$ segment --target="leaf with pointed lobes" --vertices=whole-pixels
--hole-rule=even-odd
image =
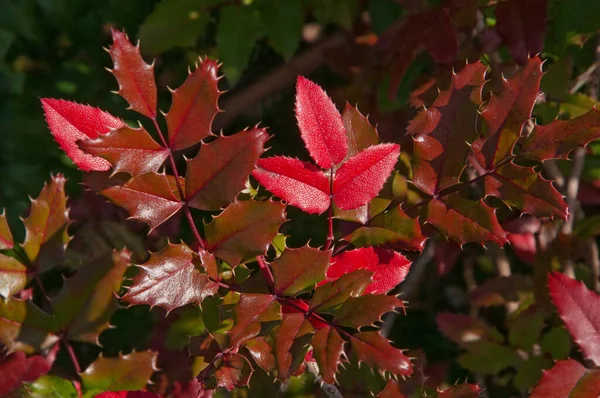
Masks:
[[[273,201],[265,201],[259,202],[251,201],[235,201],[210,223],[205,225],[206,241],[208,251],[227,262],[230,266],[235,266],[254,257],[265,253],[270,243],[277,234],[279,228],[285,220],[285,207],[282,203]]]
[[[162,398],[161,395],[151,392],[145,391],[141,391],[126,391],[108,392],[100,393],[93,398]]]
[[[219,111],[217,100],[220,94],[218,87],[218,79],[217,75],[218,67],[217,62],[205,58],[187,77],[184,83],[177,89],[172,91],[172,105],[165,117],[168,126],[169,146],[172,150],[180,150],[192,146],[211,134],[211,126],[214,118]]]
[[[85,153],[78,147],[77,142],[81,140],[94,139],[115,129],[121,128],[125,125],[123,121],[97,108],[68,101],[49,98],[42,98],[41,100],[47,124],[57,143],[78,168],[84,171],[105,171],[110,169],[111,165],[107,160]]]
[[[27,269],[25,265],[24,265],[15,258],[0,254],[0,295],[7,299],[9,299],[12,295],[21,291],[26,285],[28,281]]]
[[[266,372],[269,373],[275,368],[275,359],[273,354],[271,345],[267,341],[265,337],[258,337],[246,341],[244,345],[258,366]]]
[[[415,251],[422,251],[425,245],[426,237],[422,235],[420,225],[417,219],[411,218],[398,206],[375,217],[365,226],[360,227],[345,237],[343,239],[358,247],[369,246],[390,245],[396,248]]]
[[[382,294],[369,294],[358,297],[350,297],[335,314],[333,321],[334,324],[359,329],[366,326],[371,326],[376,322],[380,321],[384,313],[395,311],[397,307],[405,310],[404,302],[396,297]]]
[[[357,208],[366,204],[378,194],[381,189],[393,170],[400,153],[400,147],[396,144],[380,144],[378,145],[369,147],[351,158],[340,167],[335,173],[333,184],[333,201],[341,210],[348,210]]]
[[[100,194],[104,196],[117,205],[127,210],[131,218],[137,219],[147,223],[151,226],[151,231],[167,220],[175,214],[182,208],[183,204],[182,200],[177,189],[175,178],[164,174],[149,172],[134,177],[122,185],[112,186],[101,191]]]
[[[521,155],[531,159],[542,161],[549,159],[566,159],[569,153],[574,149],[581,146],[585,146],[594,139],[600,138],[600,110],[594,108],[588,112],[578,117],[568,120],[556,120],[549,124],[544,126],[536,125],[533,131],[527,138],[523,144]]]
[[[473,151],[478,162],[486,170],[491,170],[502,161],[513,154],[513,147],[522,134],[524,123],[530,119],[532,110],[539,93],[539,87],[542,74],[541,66],[542,62],[538,57],[530,59],[511,79],[503,81],[503,87],[499,95],[493,95],[482,115],[487,127],[484,131],[484,135],[473,143]]]
[[[474,318],[468,315],[463,314],[443,313],[436,314],[437,327],[444,336],[450,340],[462,346],[467,346],[471,343],[484,340],[501,343],[505,340],[500,332],[480,319]]]
[[[294,350],[294,346],[297,340],[305,337],[306,340],[310,339],[311,335],[314,330],[309,321],[305,319],[305,314],[301,313],[288,313],[283,315],[281,322],[272,332],[273,340],[273,351],[274,353],[278,379],[283,380],[288,379],[291,374],[304,359],[305,355],[305,350]]]
[[[190,206],[203,210],[219,210],[223,206],[232,202],[244,187],[247,178],[254,168],[260,156],[264,151],[264,145],[268,138],[266,130],[262,128],[253,128],[238,133],[232,136],[222,136],[210,143],[202,145],[197,156],[187,161],[186,184],[186,199]]]
[[[148,172],[156,172],[162,165],[168,156],[169,151],[158,144],[148,133],[142,125],[138,129],[127,126],[121,127],[112,131],[93,140],[88,140],[80,142],[80,146],[82,150],[91,155],[103,158],[110,162],[113,168],[113,173],[125,172],[135,176]]]
[[[407,129],[407,133],[414,135],[413,168],[413,183],[425,193],[434,196],[441,190],[459,182],[460,175],[466,164],[467,158],[471,152],[471,148],[468,143],[472,142],[477,136],[476,124],[478,115],[478,108],[481,102],[481,88],[483,84],[486,68],[481,62],[466,65],[459,73],[453,76],[451,85],[446,91],[441,91],[433,105],[429,108],[420,112],[410,123]]]
[[[594,398],[600,396],[600,370],[591,370],[587,369],[578,362],[572,359],[557,361],[551,369],[544,371],[543,375],[536,386],[531,393],[530,398],[561,398],[565,397],[578,398]]]
[[[115,357],[107,357],[101,356],[92,363],[84,372],[80,373],[83,388],[88,391],[96,390],[101,391],[140,390],[145,388],[155,370],[155,365],[157,353],[150,351],[141,351]]]
[[[24,352],[17,351],[10,354],[0,362],[0,396],[5,397],[16,390],[25,382],[32,382],[50,371],[56,354],[49,354],[47,358],[38,355],[27,357]]]
[[[539,217],[558,217],[562,219],[566,219],[568,214],[567,205],[562,196],[553,186],[551,181],[545,179],[540,175],[531,167],[523,167],[510,162],[491,173],[485,176],[484,181],[486,195],[494,196],[500,199],[510,207],[519,209],[524,213],[530,214]]]
[[[390,345],[387,339],[380,335],[378,331],[370,331],[368,332],[361,332],[351,336],[350,341],[353,350],[359,361],[365,363],[372,368],[377,369],[382,373],[389,372],[393,375],[398,376],[410,376],[413,370],[411,361],[402,351]]]
[[[341,115],[331,100],[320,86],[300,75],[297,80],[296,91],[296,115],[302,138],[310,155],[321,168],[329,169],[343,161],[347,154],[348,148],[345,130]]]
[[[256,168],[252,173],[253,177],[275,195],[283,199],[290,205],[297,207],[310,214],[320,214],[326,211],[330,205],[330,186],[329,179],[321,170],[309,163],[296,159],[280,156],[276,156],[271,158],[259,159]]]
[[[600,312],[597,311],[597,306],[600,305],[600,296],[586,287],[584,283],[575,280],[561,273],[553,272],[548,277],[548,285],[550,296],[560,316],[574,340],[583,352],[585,358],[589,359],[598,366],[600,365],[600,347],[598,344],[600,337]]]
[[[252,367],[248,360],[242,355],[234,353],[227,353],[222,356],[222,360],[215,371],[215,378],[218,387],[222,387],[229,391],[231,391],[237,387],[240,387],[248,385],[253,371]]]
[[[113,42],[108,51],[113,61],[114,67],[111,71],[117,80],[119,87],[118,94],[126,100],[129,104],[131,109],[151,119],[156,119],[157,91],[154,75],[154,64],[150,65],[145,63],[141,56],[139,47],[132,45],[124,32],[113,29],[111,30]]]
[[[309,288],[313,288],[317,283],[325,279],[325,273],[330,261],[332,252],[331,250],[323,251],[319,249],[305,246],[298,249],[286,248],[282,255],[271,264],[273,271],[275,282],[274,288],[277,294],[285,296],[293,296]]]
[[[479,398],[482,391],[482,388],[477,384],[471,384],[465,383],[460,385],[455,385],[446,389],[442,391],[439,391],[438,398]]]
[[[33,302],[29,300],[12,299],[9,301],[0,298],[0,343],[8,348],[9,351],[22,351],[29,354],[41,351],[49,348],[60,339],[57,335],[59,331],[56,325],[54,317],[46,313],[33,304]]]
[[[347,102],[341,117],[345,128],[347,140],[348,150],[347,158],[352,157],[358,153],[370,147],[380,143],[380,139],[377,131],[375,127],[371,125],[367,117],[360,113],[358,109]]]
[[[5,210],[0,215],[0,250],[8,250],[14,248],[14,240],[7,221]]]
[[[333,281],[353,271],[360,270],[366,270],[372,272],[372,281],[365,289],[364,294],[385,294],[394,288],[404,280],[410,269],[411,262],[403,256],[397,252],[380,247],[365,247],[340,253],[332,258],[331,264],[326,273],[327,280]]]
[[[449,238],[454,240],[461,245],[471,242],[485,243],[489,241],[494,242],[502,246],[506,243],[506,233],[502,228],[495,214],[495,209],[485,204],[482,200],[476,201],[472,201],[464,198],[457,193],[451,193],[438,199],[434,198],[430,200],[423,212],[423,220],[433,225],[444,235]]]
[[[196,253],[184,244],[169,244],[163,250],[151,254],[150,258],[146,263],[139,265],[140,271],[135,277],[132,284],[122,299],[133,305],[147,304],[151,307],[158,306],[164,308],[169,312],[190,303],[200,304],[205,298],[215,294],[218,289],[218,284],[210,280],[207,274],[200,271],[199,259]]]
[[[31,201],[30,213],[24,221],[25,231],[25,239],[22,246],[29,260],[33,263],[37,262],[41,272],[45,271],[58,264],[62,259],[65,248],[70,239],[67,232],[69,221],[68,217],[67,200],[64,189],[66,178],[58,173],[56,176],[52,176],[50,182],[46,183],[37,198]]]
[[[377,398],[407,398],[406,395],[402,391],[397,381],[393,380],[394,379],[389,379],[385,387],[377,396]]]
[[[238,346],[244,342],[257,336],[260,333],[261,323],[281,320],[281,306],[276,300],[275,296],[267,294],[241,294],[238,302],[233,311],[234,315],[234,325],[229,332],[230,342],[230,346],[234,347]]]
[[[317,330],[314,334],[311,342],[314,357],[319,367],[320,373],[324,382],[332,384],[336,382],[336,376],[337,370],[341,362],[342,355],[344,352],[344,346],[345,342],[341,337],[336,329],[328,325]]]
[[[55,314],[55,321],[57,326],[70,340],[98,344],[98,337],[101,332],[108,328],[110,318],[115,311],[120,308],[115,294],[120,288],[126,270],[130,265],[131,252],[123,250],[107,254],[90,263],[85,265],[72,277],[65,280],[61,291],[50,300]]]
[[[373,273],[369,271],[360,269],[346,274],[342,274],[339,278],[321,285],[317,287],[310,303],[310,311],[315,312],[329,312],[333,311],[340,306],[350,297],[357,297],[362,295],[371,283]]]

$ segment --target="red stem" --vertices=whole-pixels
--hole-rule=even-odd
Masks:
[[[328,235],[325,247],[325,250],[328,250],[332,245],[334,240],[333,225],[333,178],[334,172],[332,167],[331,171],[330,178],[329,184],[330,182],[330,204],[328,210]]]
[[[79,374],[81,373],[81,368],[75,353],[67,338],[63,335],[61,339],[67,351],[75,369],[76,373]]]
[[[184,205],[184,211],[186,218],[194,236],[198,243],[201,249],[205,249],[205,244],[194,222],[190,211],[188,204]]]
[[[271,270],[269,266],[265,261],[263,256],[257,256],[256,258],[263,275],[267,281],[270,287],[274,287],[274,277]]]

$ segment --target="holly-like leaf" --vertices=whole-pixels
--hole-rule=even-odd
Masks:
[[[0,363],[0,396],[9,396],[10,393],[19,388],[22,382],[30,382],[34,381],[49,371],[52,365],[54,358],[54,354],[50,360],[42,356],[36,355],[28,358],[23,352],[18,351],[11,354]]]
[[[162,307],[170,311],[190,303],[200,304],[206,297],[215,294],[218,289],[218,284],[210,280],[207,274],[200,271],[199,266],[195,264],[201,262],[198,257],[186,244],[173,244],[169,243],[164,249],[156,253],[152,253],[150,258],[146,263],[139,265],[140,271],[133,280],[133,284],[129,288],[123,299],[133,305],[144,304]]]
[[[590,290],[581,282],[576,281],[561,273],[553,272],[548,277],[548,284],[549,292],[553,302],[556,307],[561,318],[564,322],[574,340],[581,349],[585,357],[593,361],[596,365],[600,365],[600,348],[597,343],[600,338],[600,314],[596,309],[600,302],[600,296],[596,293]]]
[[[328,325],[324,327],[316,330],[311,342],[314,357],[319,367],[320,373],[324,381],[328,383],[333,383],[336,381],[335,377],[338,368],[341,362],[341,357],[344,352],[344,341],[340,336],[336,329]]]
[[[131,217],[148,223],[153,230],[171,217],[181,209],[183,205],[182,199],[179,195],[174,178],[168,175],[151,172],[139,175],[131,179],[122,185],[111,186],[99,192],[116,204],[126,209]]]
[[[256,363],[263,370],[268,373],[274,369],[275,365],[275,359],[273,354],[271,345],[267,341],[264,337],[257,337],[247,341],[243,344],[249,352]]]
[[[397,161],[400,151],[400,147],[395,144],[380,144],[368,148],[360,152],[351,158],[336,171],[333,186],[333,199],[335,203],[340,209],[345,210],[355,209],[367,203],[376,196],[391,173]]]
[[[350,339],[351,346],[359,361],[365,363],[374,369],[378,369],[382,373],[389,372],[394,375],[399,376],[411,376],[413,369],[409,358],[400,350],[391,346],[388,340],[380,335],[378,331],[371,331],[369,332],[361,332],[352,336]]]
[[[363,294],[384,294],[391,290],[404,280],[410,269],[411,262],[399,253],[379,247],[366,247],[344,252],[333,257],[326,274],[328,280],[336,280],[345,275],[357,270],[366,270],[372,272],[372,281],[367,287]]]
[[[254,257],[265,253],[271,241],[275,237],[280,226],[285,220],[285,206],[279,202],[271,201],[256,202],[252,201],[245,201],[241,202],[235,201],[210,223],[205,225],[207,249],[232,266],[237,265]]]
[[[323,312],[332,310],[344,303],[350,297],[357,297],[363,294],[372,281],[372,277],[373,273],[366,270],[360,270],[344,274],[332,282],[328,282],[316,288],[314,295],[310,303],[310,311],[317,312]]]
[[[215,377],[218,387],[222,387],[229,391],[233,390],[236,386],[244,386],[248,384],[253,370],[247,359],[243,355],[232,353],[227,353],[223,355],[221,363],[218,366],[215,371]]]
[[[143,351],[139,352],[133,352],[129,354],[116,357],[105,357],[101,356],[92,363],[85,371],[80,374],[84,389],[90,391],[108,391],[131,390],[139,390],[144,389],[155,369],[156,353],[149,351]]]
[[[486,340],[497,342],[503,342],[503,336],[496,329],[479,319],[463,314],[441,313],[436,315],[436,322],[439,330],[449,339],[457,344],[464,346],[477,341]]]
[[[0,295],[7,299],[19,292],[26,286],[28,280],[27,269],[24,265],[15,258],[0,254]]]
[[[230,137],[222,136],[210,143],[202,145],[197,156],[187,162],[186,185],[186,199],[191,207],[206,210],[218,210],[223,206],[233,201],[238,194],[244,187],[247,178],[256,165],[258,159],[264,150],[264,145],[268,137],[265,129],[259,128],[242,131]]]
[[[156,117],[157,92],[156,83],[154,77],[154,65],[146,64],[142,58],[138,47],[132,45],[124,32],[112,29],[112,33],[113,43],[108,51],[113,61],[114,67],[111,71],[117,80],[119,87],[118,94],[124,98],[129,104],[131,109],[152,119]]]
[[[56,141],[74,163],[83,171],[105,171],[110,169],[110,163],[106,160],[83,152],[77,145],[78,140],[96,139],[100,135],[124,126],[123,121],[97,108],[68,101],[46,98],[41,99],[47,124]]]
[[[137,129],[125,126],[112,131],[93,140],[81,141],[80,146],[85,152],[95,156],[103,158],[109,161],[112,165],[113,169],[113,173],[126,172],[134,176],[148,172],[156,172],[163,164],[169,153],[167,149],[159,145],[148,133],[142,125]]]
[[[282,380],[286,380],[294,369],[297,361],[304,359],[305,352],[295,353],[292,348],[296,339],[305,336],[313,331],[313,329],[309,322],[305,319],[305,314],[299,313],[289,313],[283,314],[281,322],[272,333],[274,342],[273,349],[277,371],[278,371],[277,377]]]
[[[379,136],[375,127],[370,124],[367,117],[361,114],[359,110],[347,103],[342,114],[342,119],[346,132],[348,151],[347,157],[351,157],[364,150],[372,146],[379,144],[380,140]]]
[[[14,242],[10,228],[7,221],[6,216],[5,210],[4,209],[1,215],[0,213],[0,250],[6,250],[14,248]]]
[[[185,82],[177,89],[172,91],[173,98],[171,108],[165,117],[168,125],[169,147],[173,150],[181,150],[193,145],[211,134],[211,125],[214,118],[219,111],[217,103],[220,93],[217,86],[218,80],[217,74],[218,66],[214,60],[204,59],[200,63],[193,72],[189,74]]]
[[[377,396],[377,398],[406,398],[406,395],[402,392],[398,382],[392,379],[389,379],[385,387]]]
[[[315,83],[299,75],[296,87],[296,115],[302,138],[310,155],[321,168],[328,169],[340,163],[346,156],[348,149],[345,130],[340,113],[322,88]]]
[[[22,351],[28,354],[50,348],[59,338],[57,335],[59,331],[55,322],[54,317],[44,312],[28,300],[26,301],[15,299],[8,301],[0,298],[0,342],[11,351]]]
[[[371,294],[358,297],[349,297],[348,299],[336,313],[333,322],[337,325],[346,326],[358,329],[367,326],[371,326],[376,322],[380,321],[383,314],[393,311],[397,308],[404,308],[404,303],[395,296],[389,296],[381,294]]]
[[[538,384],[531,393],[530,398],[562,397],[585,398],[597,397],[600,393],[600,370],[589,370],[573,359],[569,359],[562,361],[557,361],[553,367],[549,370],[545,371]]]
[[[482,388],[477,384],[471,384],[465,383],[460,385],[456,385],[443,390],[438,392],[438,398],[478,398],[482,392]]]
[[[330,205],[330,187],[329,178],[320,170],[311,164],[299,160],[281,156],[258,160],[257,168],[251,174],[272,193],[285,200],[289,204],[297,207],[311,214],[320,214],[326,211]]]
[[[260,331],[261,323],[266,322],[277,321],[281,319],[281,307],[273,295],[257,294],[241,294],[238,302],[234,310],[234,325],[229,333],[231,347],[236,347],[245,341],[256,337]]]
[[[306,246],[298,249],[286,248],[282,255],[273,262],[272,266],[275,282],[274,288],[277,294],[287,296],[292,296],[297,294],[308,288],[312,288],[319,282],[325,279],[325,272],[329,264],[331,257],[332,250],[323,251],[319,249]]]

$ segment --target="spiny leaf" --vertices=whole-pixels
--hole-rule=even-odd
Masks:
[[[393,144],[380,144],[368,148],[360,152],[351,158],[336,171],[333,186],[333,199],[336,205],[343,210],[347,210],[354,209],[366,204],[378,194],[392,171],[397,161],[400,151],[399,145]]]
[[[583,283],[570,278],[562,273],[554,272],[548,276],[548,285],[550,296],[569,332],[582,351],[585,357],[593,361],[596,365],[600,365],[600,347],[597,343],[600,338],[600,314],[597,310],[597,306],[600,305],[600,296],[586,287]]]
[[[411,262],[397,252],[379,247],[366,247],[344,252],[333,257],[330,267],[327,270],[327,280],[336,280],[345,275],[357,270],[366,270],[372,272],[372,282],[368,284],[363,294],[385,294],[402,282],[408,273],[410,268]]]
[[[265,129],[259,128],[242,131],[230,137],[222,136],[210,143],[202,145],[197,156],[187,162],[186,185],[186,199],[191,207],[206,210],[219,210],[222,206],[231,202],[244,187],[247,178],[254,168],[258,159],[264,150],[264,145],[268,137]]]
[[[371,125],[366,116],[362,115],[358,109],[346,103],[342,116],[342,120],[345,128],[347,140],[348,150],[347,158],[351,157],[371,146],[379,144],[380,140],[379,136],[375,127]]]
[[[439,391],[438,398],[478,398],[483,389],[477,384],[471,384],[465,383],[460,385],[456,385],[443,390],[444,391]]]
[[[356,297],[362,295],[371,283],[373,273],[366,270],[357,270],[343,275],[332,282],[328,282],[316,288],[315,292],[310,304],[310,311],[317,312],[323,312],[331,310],[341,305],[350,297]]]
[[[14,248],[14,242],[10,228],[7,221],[6,216],[5,210],[4,209],[1,215],[0,213],[0,250],[6,250]]]
[[[27,269],[24,265],[15,258],[0,254],[0,295],[7,299],[11,296],[21,291],[26,285],[28,280]]]
[[[284,210],[285,206],[279,202],[269,201],[260,202],[250,201],[239,202],[235,201],[210,223],[205,225],[207,249],[232,266],[237,265],[254,257],[265,253],[270,243],[277,233],[280,226],[285,220]]]
[[[297,294],[308,288],[312,288],[319,282],[325,279],[325,272],[329,264],[331,257],[332,250],[324,251],[307,246],[298,249],[286,248],[282,255],[273,262],[272,266],[275,282],[274,288],[277,294],[287,296],[292,296]]]
[[[111,71],[117,80],[119,87],[118,94],[124,98],[129,104],[131,109],[152,119],[156,118],[157,90],[154,75],[154,65],[146,64],[142,58],[138,47],[132,45],[124,32],[112,29],[112,33],[113,43],[108,51],[113,61],[114,69]]]
[[[335,383],[335,375],[341,362],[341,357],[344,352],[344,341],[340,336],[336,329],[329,326],[324,327],[316,330],[316,331],[311,342],[313,349],[313,353],[319,367],[320,373],[324,381],[328,383]]]
[[[218,387],[222,387],[231,392],[236,386],[246,386],[248,383],[253,372],[251,365],[245,357],[239,354],[232,353],[228,353],[223,355],[221,363],[218,366],[215,371],[215,377]]]
[[[348,299],[336,313],[333,321],[336,325],[352,327],[358,329],[365,326],[372,326],[375,322],[380,321],[383,314],[393,311],[397,308],[404,308],[404,303],[395,296],[389,296],[381,294],[370,294],[358,297],[349,297]]]
[[[218,80],[217,74],[218,66],[215,61],[205,59],[204,61],[200,60],[200,64],[193,72],[189,74],[185,82],[177,89],[172,91],[173,98],[171,108],[165,117],[168,125],[169,147],[173,150],[181,150],[193,145],[211,134],[211,125],[214,118],[219,111],[217,103],[220,93],[217,86]]]
[[[169,154],[168,150],[159,145],[148,133],[142,125],[137,129],[125,126],[112,131],[93,140],[87,140],[80,143],[81,148],[87,153],[106,159],[112,164],[113,169],[113,173],[126,172],[134,176],[148,172],[156,172],[162,165]]]
[[[308,163],[299,160],[281,156],[258,160],[257,168],[251,173],[255,178],[270,191],[283,199],[289,204],[297,207],[311,214],[320,214],[324,212],[329,208],[330,202],[330,186],[328,177],[316,167]]]
[[[14,352],[0,363],[0,396],[7,396],[16,389],[24,382],[33,382],[50,370],[54,358],[54,354],[51,360],[39,355],[28,357],[22,352]]]
[[[177,190],[174,177],[169,176],[152,172],[149,172],[132,178],[124,184],[110,187],[99,192],[116,204],[126,209],[132,218],[138,219],[149,224],[152,230],[170,218],[182,208],[183,204],[182,200]]]
[[[368,332],[361,332],[354,335],[349,339],[353,350],[359,361],[365,363],[372,368],[377,369],[382,373],[388,372],[396,376],[410,376],[413,370],[410,360],[402,351],[391,346],[387,339],[381,336],[378,331],[372,331]]]
[[[600,393],[600,370],[589,370],[573,359],[569,359],[562,361],[557,361],[553,367],[549,370],[545,371],[538,384],[531,393],[530,398],[564,397],[581,398],[590,398],[597,397]]]
[[[234,318],[235,320],[233,328],[229,331],[230,343],[231,347],[235,347],[247,340],[256,337],[260,331],[261,323],[266,322],[277,321],[281,319],[281,307],[273,295],[259,294],[241,294],[238,302],[234,310]]]
[[[385,387],[377,396],[377,398],[406,398],[406,395],[402,391],[397,381],[393,380],[394,379],[389,379]]]
[[[479,319],[463,314],[441,313],[436,315],[436,321],[438,329],[449,339],[457,344],[465,346],[471,343],[482,340],[489,340],[495,342],[503,342],[503,336],[496,329]]]
[[[116,357],[105,357],[101,356],[92,363],[85,371],[80,374],[84,389],[91,391],[95,390],[104,391],[135,390],[139,390],[144,389],[155,369],[156,353],[149,351],[142,351],[140,352],[133,352],[129,354]]]
[[[286,380],[294,369],[293,365],[295,360],[299,360],[292,351],[292,347],[295,339],[305,336],[313,331],[313,329],[309,322],[305,319],[305,315],[301,313],[288,313],[283,315],[280,323],[273,332],[273,350],[275,358],[276,367],[278,372],[277,377],[281,380]],[[302,353],[300,360],[304,360],[304,353]]]
[[[44,312],[36,306],[30,300],[25,301],[16,299],[8,301],[0,298],[0,343],[7,347],[9,351],[22,351],[27,353],[31,353],[45,349],[53,345],[59,338],[56,334],[59,332],[53,317]]]
[[[152,253],[150,258],[146,263],[139,265],[140,271],[133,280],[133,284],[122,298],[133,305],[146,304],[152,307],[159,306],[171,311],[190,303],[200,304],[206,297],[215,294],[218,289],[218,285],[209,279],[207,274],[200,272],[199,266],[194,263],[199,263],[199,257],[185,244],[173,244],[169,243],[164,249],[156,253]]]
[[[249,352],[256,363],[262,369],[266,372],[269,373],[274,369],[275,365],[275,359],[273,354],[271,345],[267,341],[265,337],[257,337],[247,341],[243,344]]]
[[[124,126],[123,121],[97,108],[68,101],[46,98],[41,99],[47,124],[56,141],[74,163],[83,171],[105,171],[110,169],[110,163],[104,159],[84,153],[77,145],[78,140],[96,139],[100,135]]]
[[[346,156],[348,149],[345,131],[341,116],[333,103],[322,88],[313,82],[299,75],[296,87],[296,115],[302,138],[311,156],[321,168],[328,169],[340,163]]]

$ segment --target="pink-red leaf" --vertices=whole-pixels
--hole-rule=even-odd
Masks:
[[[308,288],[312,288],[319,282],[325,279],[325,272],[329,264],[331,257],[332,250],[323,251],[319,249],[305,246],[298,249],[286,248],[280,257],[273,262],[272,266],[275,282],[274,286],[276,294],[287,296],[292,296],[297,294]]]
[[[344,341],[340,336],[336,329],[330,326],[325,326],[325,327],[318,329],[313,336],[311,344],[313,348],[313,355],[319,367],[320,373],[324,381],[328,383],[335,383],[337,370],[341,362],[341,357],[344,352]]]
[[[98,394],[93,398],[162,398],[162,396],[158,394],[146,391],[119,391],[115,392],[106,392]]]
[[[350,339],[353,351],[356,355],[359,361],[365,363],[372,368],[377,369],[382,373],[389,372],[393,375],[398,376],[411,376],[413,369],[409,358],[398,349],[391,346],[388,340],[380,335],[378,331],[371,331],[369,332],[361,332],[352,336]]]
[[[238,302],[234,310],[234,325],[229,332],[230,342],[230,347],[237,347],[245,341],[255,337],[259,334],[261,326],[260,323],[280,320],[282,316],[281,311],[281,306],[276,300],[275,296],[268,294],[241,294]]]
[[[200,272],[196,264],[199,260],[195,253],[185,244],[170,244],[158,253],[152,253],[150,258],[146,263],[139,265],[140,271],[133,280],[133,284],[129,288],[123,299],[133,305],[146,304],[152,307],[159,306],[171,311],[190,303],[200,304],[206,297],[215,294],[218,289],[218,285],[209,279],[207,274]]]
[[[530,398],[562,398],[566,397],[575,398],[594,398],[600,396],[600,371],[596,370],[589,370],[573,359],[558,361],[550,370],[546,370],[537,385],[531,393]]]
[[[112,28],[112,33],[113,43],[108,51],[113,61],[114,69],[111,71],[117,80],[119,87],[118,93],[130,104],[130,108],[152,119],[156,117],[157,92],[156,83],[154,77],[154,65],[146,64],[142,58],[138,47],[131,44],[125,33]]]
[[[395,144],[379,144],[381,145],[372,146],[360,152],[351,158],[336,171],[333,186],[333,199],[336,206],[343,210],[347,210],[354,209],[366,204],[377,195],[390,175],[397,161],[400,151],[399,145]]]
[[[148,133],[142,125],[136,129],[128,126],[124,126],[92,140],[83,141],[79,144],[85,152],[108,160],[112,165],[114,173],[122,172],[126,172],[134,176],[148,172],[156,172],[168,156],[168,150],[160,146]]]
[[[97,108],[68,101],[46,98],[41,99],[48,126],[57,143],[80,169],[84,171],[105,171],[110,169],[110,163],[106,160],[83,152],[77,145],[78,140],[96,139],[100,135],[124,126],[121,120]]]
[[[330,193],[329,180],[325,174],[313,165],[299,160],[280,156],[258,160],[257,168],[251,174],[263,185],[274,194],[283,199],[289,204],[297,207],[311,214],[320,214],[324,212],[329,208],[330,202],[329,191]]]
[[[237,195],[244,187],[247,178],[254,168],[258,159],[264,150],[264,145],[268,137],[265,129],[259,128],[254,128],[237,133],[232,136],[221,136],[211,143],[202,145],[197,156],[187,162],[186,185],[186,199],[191,207],[206,210],[217,210],[234,200]]]
[[[411,262],[399,253],[379,247],[366,247],[353,250],[347,251],[333,257],[331,264],[326,273],[328,281],[336,280],[345,275],[353,271],[360,270],[366,270],[373,273],[372,280],[364,292],[364,294],[384,294],[391,290],[403,281],[410,269]]]
[[[11,354],[0,363],[0,396],[8,396],[10,393],[19,388],[22,382],[33,382],[50,370],[54,358],[51,360],[38,355],[30,357],[26,357],[25,353],[19,351]]]
[[[217,74],[218,66],[214,60],[205,59],[193,72],[189,74],[185,82],[177,89],[172,91],[173,98],[171,108],[165,117],[168,125],[169,145],[172,150],[180,150],[193,145],[211,134],[211,125],[214,118],[219,111],[217,102],[220,94],[217,84],[218,80]]]
[[[380,321],[383,314],[393,311],[397,308],[404,308],[404,303],[396,297],[382,294],[370,294],[358,297],[350,297],[336,313],[333,322],[337,325],[351,327],[357,329],[367,326],[373,326],[374,323]]]
[[[597,310],[600,305],[600,296],[596,293],[590,290],[581,282],[579,282],[561,273],[553,272],[548,277],[548,285],[550,296],[569,332],[582,351],[585,357],[593,361],[596,365],[600,365],[600,345],[597,344],[600,339],[600,312]]]
[[[0,250],[6,250],[14,248],[14,242],[13,237],[8,224],[5,211],[0,215]]]
[[[346,156],[348,149],[345,130],[340,113],[322,88],[315,83],[299,75],[297,82],[296,91],[296,115],[302,138],[311,156],[321,168],[328,169],[340,163]]]

